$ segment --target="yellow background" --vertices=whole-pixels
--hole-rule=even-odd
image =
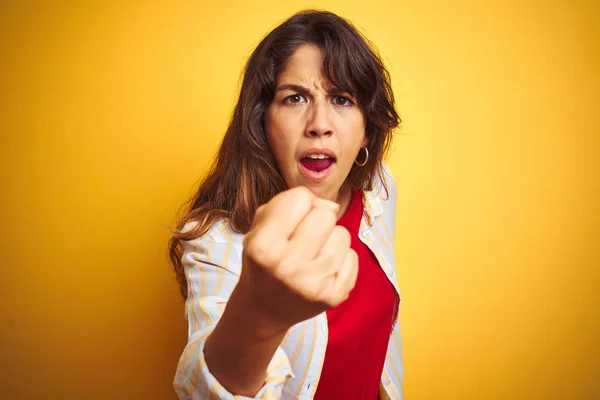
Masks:
[[[317,6],[335,11],[355,22],[379,48],[391,72],[399,110],[404,121],[389,161],[399,186],[396,249],[403,303],[401,314],[405,348],[406,399],[600,399],[598,293],[600,258],[599,134],[600,8],[597,1],[459,1],[218,2],[60,2],[2,2],[0,9],[1,254],[0,285],[0,397],[7,399],[174,399],[171,384],[176,364],[186,339],[183,305],[165,258],[165,245],[175,212],[209,164],[227,124],[236,95],[242,64],[263,35],[298,9]]]

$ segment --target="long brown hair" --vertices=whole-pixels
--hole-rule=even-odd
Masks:
[[[372,44],[347,20],[331,12],[314,10],[305,10],[293,15],[265,36],[251,55],[245,67],[239,98],[217,155],[208,173],[196,192],[184,206],[184,216],[180,218],[169,242],[169,256],[184,298],[187,298],[187,287],[182,260],[182,248],[180,242],[194,239],[206,233],[216,221],[226,217],[233,231],[245,233],[249,230],[256,208],[287,188],[269,147],[264,128],[265,113],[275,94],[276,78],[298,47],[307,44],[316,45],[324,51],[324,73],[334,86],[356,96],[358,104],[365,116],[369,158],[368,163],[362,167],[352,167],[347,180],[353,189],[372,190],[377,176],[383,181],[383,158],[389,148],[393,130],[401,121],[396,110],[388,72]],[[188,222],[198,222],[192,229],[182,230]]]

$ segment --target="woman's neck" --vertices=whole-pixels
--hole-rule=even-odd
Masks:
[[[337,216],[338,220],[344,215],[348,208],[350,204],[352,197],[352,191],[350,186],[345,182],[340,188],[338,192],[337,198],[335,200],[340,206]]]

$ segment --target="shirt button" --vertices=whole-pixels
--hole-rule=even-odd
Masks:
[[[371,236],[371,232],[368,230],[366,230],[362,232],[362,234],[363,238],[367,238]]]
[[[387,386],[392,382],[388,379],[387,378],[384,382],[384,385]]]
[[[323,333],[324,332],[326,331],[326,327],[325,323],[321,323],[320,325],[320,329]]]
[[[311,383],[307,383],[309,384],[306,384],[305,389],[307,391],[309,391],[311,387]]]

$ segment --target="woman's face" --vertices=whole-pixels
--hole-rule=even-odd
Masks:
[[[357,103],[356,99],[332,86],[323,73],[324,54],[317,46],[303,45],[296,50],[286,67],[277,77],[275,97],[266,112],[265,127],[267,137],[280,170],[289,188],[302,185],[308,187],[316,196],[340,202],[340,190],[346,179],[361,147],[366,145],[364,116]]]

